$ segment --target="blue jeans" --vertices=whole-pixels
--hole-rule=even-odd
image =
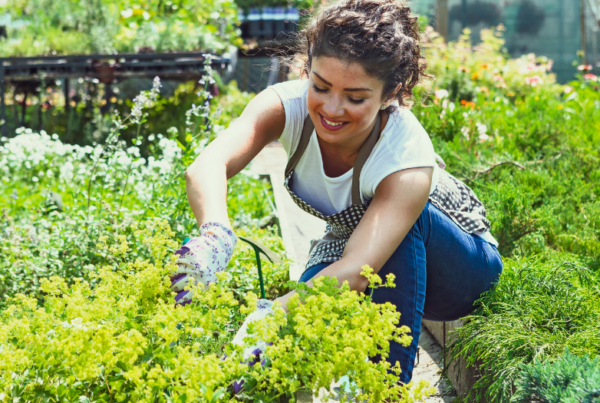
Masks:
[[[380,288],[373,291],[373,301],[379,303],[389,302],[395,305],[401,316],[399,326],[406,325],[411,329],[413,340],[410,346],[404,347],[394,342],[390,343],[390,354],[388,360],[393,365],[399,360],[402,370],[400,380],[406,384],[411,380],[420,333],[422,318],[437,321],[451,321],[468,315],[473,309],[474,302],[497,281],[502,270],[502,260],[496,247],[477,236],[466,233],[436,207],[428,202],[418,219],[396,250],[378,273],[383,278],[391,272],[396,276],[396,288]],[[299,281],[306,282],[332,263],[323,263],[311,267],[304,272]]]

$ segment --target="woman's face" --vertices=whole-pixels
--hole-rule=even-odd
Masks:
[[[344,146],[350,146],[361,144],[371,131],[374,124],[376,115],[383,103],[382,98],[383,82],[367,74],[361,65],[357,63],[345,63],[335,57],[317,57],[312,60],[307,99],[309,113],[314,124],[320,139],[328,143]]]

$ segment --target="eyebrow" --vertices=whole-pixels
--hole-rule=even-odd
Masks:
[[[344,91],[354,92],[355,91],[373,91],[372,89],[368,88],[344,88]],[[326,80],[317,73],[314,71],[313,70],[313,74],[319,78],[322,82],[329,86],[332,86],[332,84]]]

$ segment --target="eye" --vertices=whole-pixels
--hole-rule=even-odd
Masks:
[[[350,97],[348,98],[351,103],[356,104],[360,104],[364,102],[364,99],[354,99]]]
[[[327,92],[327,89],[322,89],[316,86],[316,84],[313,84],[313,89],[317,92],[319,93],[323,93]]]

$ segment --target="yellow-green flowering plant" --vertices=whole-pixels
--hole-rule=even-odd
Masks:
[[[328,391],[331,384],[348,375],[353,395],[358,401],[379,402],[384,401],[407,402],[425,397],[435,391],[424,382],[419,383],[412,391],[413,384],[403,385],[398,382],[400,370],[399,363],[390,363],[385,360],[389,353],[389,342],[393,340],[407,346],[411,341],[410,330],[406,326],[398,327],[400,314],[391,303],[379,304],[372,302],[371,294],[352,292],[345,281],[340,288],[335,277],[321,277],[315,279],[313,288],[301,283],[295,286],[297,293],[289,300],[287,316],[281,309],[275,309],[275,314],[249,326],[250,343],[260,340],[270,344],[262,355],[263,365],[252,365],[250,372],[243,376],[244,389],[237,397],[242,400],[253,401],[269,401],[280,396],[291,396],[300,389],[307,389],[317,393],[324,387],[325,391],[324,399],[333,396]],[[394,287],[394,276],[389,274],[384,285],[381,279],[369,266],[364,266],[362,274],[370,280],[371,290],[380,287]],[[369,359],[379,355],[383,360],[375,362]],[[343,401],[348,397],[341,396]]]
[[[0,401],[10,401],[19,398],[23,401],[123,401],[157,402],[170,401],[211,401],[215,393],[227,387],[231,376],[241,364],[232,360],[222,361],[214,350],[213,339],[232,320],[237,319],[234,311],[238,305],[231,292],[214,283],[206,292],[199,292],[194,304],[175,308],[168,275],[175,269],[172,251],[176,244],[172,239],[173,233],[164,221],[156,221],[135,232],[136,239],[148,248],[152,258],[98,269],[99,284],[93,289],[83,280],[69,287],[60,276],[44,281],[42,287],[46,297],[42,306],[33,298],[20,294],[13,298],[10,305],[0,316]],[[101,238],[99,248],[116,255],[129,253],[125,237],[121,243],[115,246],[105,244]]]
[[[398,365],[393,372],[386,361],[375,363],[366,359],[378,354],[386,358],[390,339],[409,343],[408,329],[395,327],[400,315],[391,304],[374,304],[368,296],[350,291],[347,284],[338,289],[336,279],[318,279],[314,288],[298,285],[298,296],[291,300],[287,317],[281,310],[250,327],[251,334],[273,344],[264,352],[269,362],[264,366],[248,366],[241,358],[242,349],[228,344],[240,321],[256,302],[256,295],[248,293],[246,306],[241,308],[231,289],[233,283],[226,272],[205,291],[202,285],[190,284],[195,296],[193,303],[185,306],[175,306],[169,278],[175,267],[173,232],[165,221],[155,220],[136,230],[133,237],[136,244],[130,244],[125,236],[99,239],[98,249],[112,256],[113,265],[98,268],[94,287],[82,279],[70,284],[58,276],[42,281],[43,303],[22,293],[11,298],[6,309],[0,313],[0,401],[20,401],[159,402],[275,401],[282,396],[290,396],[301,387],[316,391],[347,374],[356,385],[358,397],[373,401],[407,401],[430,392],[421,384],[414,395],[397,383]],[[137,248],[146,248],[149,258],[129,260],[125,257]],[[235,396],[232,383],[244,379],[247,383],[243,393]],[[366,268],[364,273],[375,287],[382,282]],[[393,285],[391,277],[385,286]]]

